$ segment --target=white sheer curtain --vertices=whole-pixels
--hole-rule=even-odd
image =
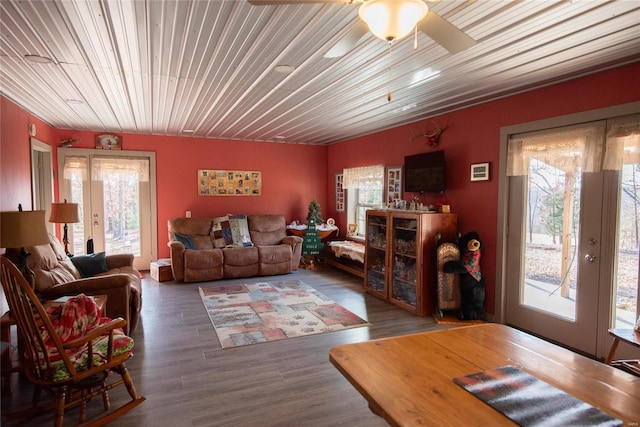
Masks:
[[[79,157],[65,156],[63,168],[63,179],[71,179],[74,172],[80,174],[82,180],[85,181],[87,180],[87,175],[88,163],[86,157]]]
[[[507,165],[507,176],[522,176],[528,174],[530,160],[534,159],[566,171],[576,171],[580,169],[584,172],[599,172],[602,168],[604,139],[605,135],[605,122],[596,122],[596,123],[552,129],[536,132],[512,135],[508,142]]]
[[[612,119],[609,124],[609,129],[607,133],[606,147],[603,165],[603,169],[608,170],[621,170],[624,164],[636,164],[640,163],[640,115],[629,116]]]
[[[343,188],[354,189],[363,188],[375,182],[381,182],[384,176],[384,165],[377,165],[373,166],[368,166],[343,169]]]
[[[138,181],[143,182],[149,182],[149,159],[136,159],[113,157],[106,158],[100,157],[92,157],[92,180],[96,181],[103,180],[104,173],[117,172],[128,172],[138,174]]]

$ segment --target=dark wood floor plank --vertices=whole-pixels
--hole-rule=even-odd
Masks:
[[[151,279],[143,279],[143,305],[140,328],[132,335],[135,340],[134,357],[127,363],[138,392],[148,398],[143,404],[114,423],[119,427],[160,426],[315,426],[335,426],[374,427],[387,425],[384,421],[370,412],[366,402],[330,363],[328,357],[329,349],[336,345],[447,327],[438,325],[430,318],[420,318],[363,292],[362,279],[331,267],[324,267],[314,271],[299,270],[289,275],[191,284],[159,283]],[[198,292],[198,287],[218,286],[222,284],[266,282],[299,279],[370,322],[369,326],[335,332],[222,350]],[[31,399],[31,385],[23,378],[16,376],[17,384],[13,394],[2,398],[2,412],[23,408]],[[52,415],[43,415],[16,425],[48,426],[52,424]],[[112,404],[116,405],[128,398],[124,389],[111,391]],[[78,420],[76,409],[65,414],[65,426],[76,425]],[[90,402],[90,409],[100,410],[102,403],[97,400]]]

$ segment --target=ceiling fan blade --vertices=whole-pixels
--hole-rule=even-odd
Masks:
[[[249,3],[255,6],[270,5],[278,5],[297,4],[332,3],[341,3],[345,4],[350,2],[347,0],[248,0]]]
[[[364,21],[360,21],[352,28],[328,51],[324,55],[325,58],[333,58],[342,56],[354,48],[357,43],[363,36],[369,32],[369,29],[367,25]]]
[[[476,41],[452,24],[434,12],[429,10],[425,18],[420,21],[417,25],[418,29],[425,34],[441,45],[451,53],[455,54],[465,50],[474,45]]]

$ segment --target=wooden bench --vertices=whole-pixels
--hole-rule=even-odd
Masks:
[[[348,240],[343,241],[331,241],[326,244],[327,247],[325,251],[325,260],[327,264],[360,277],[364,279],[364,261],[365,245],[356,241]]]

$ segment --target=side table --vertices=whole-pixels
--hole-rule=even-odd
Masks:
[[[614,360],[615,353],[620,341],[622,341],[636,347],[640,347],[640,332],[633,329],[614,328],[608,330],[609,334],[613,336],[614,340],[611,346],[608,354],[605,360],[605,363],[613,366],[619,367],[640,377],[640,361],[636,359],[634,360]]]
[[[17,349],[11,346],[11,327],[16,324],[15,320],[9,310],[0,317],[0,341],[7,344],[7,348],[3,349],[1,356],[1,363],[2,389],[1,391],[2,395],[6,395],[11,394],[12,388],[12,373],[22,371],[22,367],[18,355]]]
[[[159,282],[168,281],[173,280],[173,276],[171,263],[170,259],[168,260],[159,260],[156,262],[150,262],[150,276],[155,280]]]

